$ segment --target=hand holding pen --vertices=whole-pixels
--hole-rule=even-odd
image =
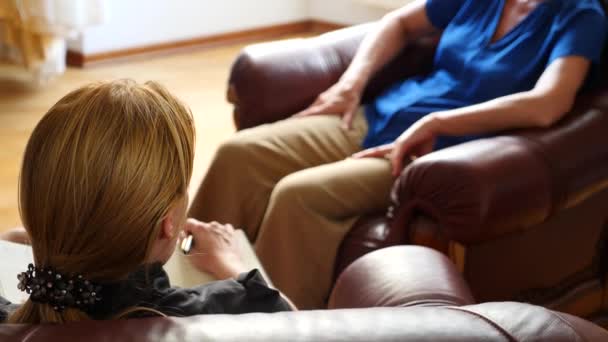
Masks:
[[[240,257],[238,252],[238,248],[234,234],[235,230],[233,226],[229,224],[224,225],[216,222],[206,223],[198,221],[194,219],[188,219],[184,227],[184,232],[186,235],[180,244],[180,248],[198,270],[211,274],[218,279],[224,279],[235,277],[240,273],[248,271]]]

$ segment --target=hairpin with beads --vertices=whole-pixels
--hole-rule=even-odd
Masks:
[[[33,264],[29,264],[26,272],[20,273],[17,277],[19,281],[18,288],[30,295],[30,299],[34,302],[49,304],[57,311],[62,311],[67,308],[76,308],[86,312],[89,312],[97,302],[101,300],[100,294],[102,287],[84,279],[82,275],[72,276],[66,276],[57,272],[50,267],[42,268],[35,267]]]

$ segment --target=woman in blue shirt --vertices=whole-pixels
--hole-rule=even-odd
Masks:
[[[435,58],[434,72],[429,76],[408,80],[393,87],[366,108],[366,116],[371,129],[364,143],[365,147],[381,146],[358,153],[357,157],[376,156],[390,153],[395,173],[400,171],[404,154],[422,155],[433,150],[436,136],[460,137],[460,139],[438,139],[436,147],[445,147],[471,139],[471,135],[479,135],[518,127],[550,126],[570,110],[576,93],[584,81],[591,63],[599,63],[606,31],[606,23],[601,6],[596,0],[467,1],[463,0],[428,0],[424,9],[422,2],[404,8],[390,15],[403,26],[398,34],[388,26],[376,32],[376,37],[369,37],[343,78],[312,106],[299,115],[343,112],[344,121],[348,124],[359,101],[362,91],[370,77],[402,48],[398,41],[407,41],[409,35],[418,36],[423,31],[444,30]]]
[[[364,40],[347,70],[336,84],[320,95],[310,107],[295,115],[298,119],[292,119],[239,132],[219,149],[191,209],[191,215],[205,221],[214,220],[228,222],[245,229],[251,239],[256,241],[256,251],[274,283],[302,308],[321,307],[330,287],[335,256],[341,240],[360,215],[387,207],[392,179],[402,171],[404,161],[446,147],[507,129],[550,126],[571,109],[577,92],[587,79],[588,71],[599,63],[607,28],[604,12],[598,0],[417,0],[387,15]],[[362,109],[360,105],[361,95],[370,78],[412,40],[436,32],[442,32],[431,74],[400,81]]]

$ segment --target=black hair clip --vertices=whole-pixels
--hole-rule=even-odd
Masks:
[[[62,311],[66,308],[77,308],[88,313],[94,305],[101,300],[100,293],[102,288],[98,285],[94,284],[87,280],[80,275],[73,277],[67,277],[57,272],[50,267],[44,268],[35,267],[33,264],[29,264],[26,272],[20,273],[17,277],[19,281],[18,289],[29,294],[30,298],[33,302],[49,304],[57,311]]]

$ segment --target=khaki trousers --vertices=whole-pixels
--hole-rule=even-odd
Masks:
[[[294,118],[241,131],[237,133],[219,148],[192,204],[189,215],[200,220],[228,223],[244,229],[255,246],[255,251],[275,286],[289,297],[301,309],[323,308],[331,289],[335,259],[339,245],[358,217],[367,212],[384,209],[388,206],[390,189],[394,180],[391,175],[389,161],[385,159],[348,159],[352,154],[361,150],[361,143],[367,132],[367,124],[361,109],[355,117],[352,130],[342,130],[340,116],[329,115]]]

